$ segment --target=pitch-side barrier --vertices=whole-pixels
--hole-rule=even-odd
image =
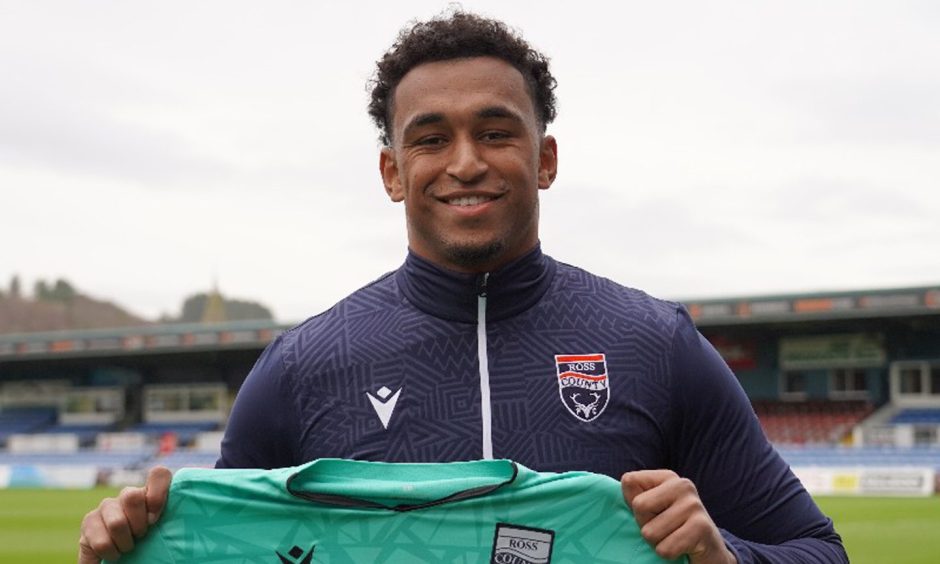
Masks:
[[[934,469],[922,467],[824,467],[806,466],[792,468],[794,473],[811,495],[878,496],[930,496],[936,491],[936,474]]]

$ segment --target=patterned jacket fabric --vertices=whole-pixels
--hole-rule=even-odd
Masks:
[[[272,468],[295,466],[321,457],[393,462],[439,462],[481,459],[485,454],[511,459],[537,471],[591,471],[618,479],[625,471],[667,468],[692,481],[738,562],[848,562],[837,533],[766,439],[742,389],[722,359],[697,331],[682,305],[660,300],[550,258],[537,249],[495,272],[480,276],[446,271],[410,253],[403,266],[349,296],[330,309],[283,334],[264,351],[239,392],[226,431],[217,468]]]

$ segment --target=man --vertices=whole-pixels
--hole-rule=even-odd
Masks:
[[[508,457],[540,471],[586,470],[617,477],[646,538],[662,557],[688,556],[693,564],[744,562],[847,562],[838,535],[764,437],[748,402],[730,371],[694,328],[684,309],[555,261],[540,252],[538,233],[539,191],[551,187],[557,172],[557,144],[545,131],[555,114],[553,84],[547,61],[501,23],[458,12],[408,29],[379,63],[369,111],[383,135],[380,170],[388,197],[405,205],[410,252],[403,266],[283,335],[268,347],[240,390],[226,432],[218,467],[282,467],[324,457],[391,461],[444,461]],[[81,563],[128,552],[161,513],[170,479],[165,468],[152,471],[145,488],[126,488],[117,499],[106,500],[82,521]]]

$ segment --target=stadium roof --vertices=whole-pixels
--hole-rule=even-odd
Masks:
[[[21,360],[38,358],[143,354],[160,354],[170,352],[231,349],[260,349],[291,326],[268,320],[248,321],[196,324],[156,324],[138,327],[108,329],[78,330],[0,335],[0,362],[7,360]]]
[[[80,330],[0,335],[0,361],[88,356],[105,356],[234,349],[261,349],[278,335],[294,325],[263,320],[199,324],[156,324],[140,327],[93,330]],[[940,285],[924,287],[840,292],[813,293],[683,301],[698,326],[714,326],[850,319],[902,317],[940,315]]]
[[[940,285],[924,287],[780,295],[683,301],[698,326],[740,324],[752,324],[822,320],[901,317],[929,315],[940,315]]]

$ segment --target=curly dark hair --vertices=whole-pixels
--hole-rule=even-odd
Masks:
[[[411,69],[423,63],[478,56],[492,56],[506,61],[518,70],[526,81],[542,131],[556,116],[554,91],[556,83],[549,70],[549,59],[535,50],[519,35],[502,22],[460,11],[426,21],[414,23],[411,27],[402,29],[396,41],[377,63],[377,68],[369,84],[372,89],[368,112],[379,130],[381,142],[387,146],[391,143],[391,113],[395,88]]]

